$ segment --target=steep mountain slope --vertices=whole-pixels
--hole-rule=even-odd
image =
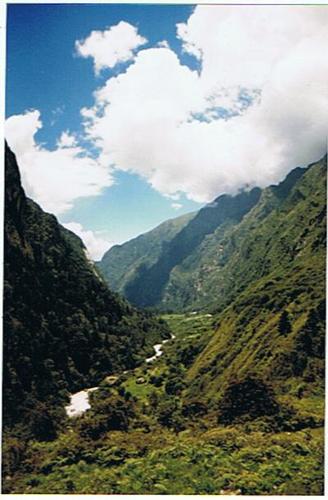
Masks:
[[[124,294],[125,286],[127,283],[135,278],[136,270],[141,267],[146,268],[154,264],[164,248],[187,223],[194,217],[195,213],[191,213],[166,221],[147,233],[141,235],[121,245],[116,245],[107,251],[100,262],[97,263],[97,266],[112,289]]]
[[[115,252],[107,254],[106,269],[114,268],[114,274],[121,276],[123,284],[120,289],[131,302],[144,307],[152,306],[164,310],[178,311],[185,310],[221,309],[228,304],[232,297],[243,290],[255,277],[265,275],[278,258],[282,266],[291,259],[304,239],[303,230],[307,227],[308,221],[296,217],[291,228],[286,231],[284,216],[289,222],[289,212],[298,206],[303,210],[301,202],[309,194],[296,187],[308,169],[296,168],[277,186],[271,186],[263,190],[256,188],[249,192],[243,192],[233,197],[224,195],[202,209],[171,239],[164,244],[157,246],[155,253],[151,247],[144,251],[147,255],[147,261],[140,262],[135,254],[132,242],[126,243],[124,251],[115,260]],[[253,230],[259,226],[263,229],[255,234]],[[279,225],[276,232],[271,230],[274,225]],[[255,262],[250,261],[250,251]]]
[[[170,280],[163,293],[162,302],[168,308],[174,308],[175,304],[182,304],[184,308],[195,309],[215,309],[229,303],[231,299],[256,277],[265,274],[280,253],[284,265],[293,247],[293,236],[300,238],[302,232],[303,220],[296,220],[291,232],[284,229],[285,222],[284,215],[288,218],[287,213],[299,199],[300,195],[296,188],[295,193],[287,205],[285,200],[305,173],[307,169],[296,168],[277,186],[271,186],[263,190],[257,203],[245,216],[241,221],[231,221],[220,227],[210,234],[204,240],[181,264],[173,269],[170,276]],[[254,262],[250,260],[251,249]],[[263,228],[254,234],[254,229]],[[279,213],[283,211],[280,218]]]
[[[41,432],[40,420],[51,410],[68,399],[68,392],[95,384],[109,373],[132,367],[141,362],[147,354],[152,352],[151,344],[163,336],[168,336],[167,328],[149,315],[137,311],[126,302],[110,291],[99,277],[93,264],[87,259],[85,249],[79,238],[59,225],[55,217],[42,211],[38,205],[27,198],[21,186],[19,172],[15,157],[6,146],[6,169],[4,248],[4,322],[3,355],[4,359],[3,380],[4,426],[10,426],[22,421],[31,432]]]
[[[196,359],[187,376],[189,397],[204,398],[209,401],[219,401],[228,385],[234,380],[241,380],[250,376],[273,383],[278,392],[292,394],[302,397],[302,393],[322,391],[324,382],[326,225],[326,158],[310,166],[287,190],[285,184],[264,190],[260,202],[229,235],[225,235],[226,241],[222,253],[227,252],[230,257],[223,269],[209,277],[208,290],[212,304],[216,303],[219,313],[214,318],[214,334],[205,348]]]
[[[243,192],[234,197],[225,195],[221,196],[212,203],[200,210],[197,214],[164,248],[156,262],[148,268],[143,267],[137,269],[136,277],[125,286],[125,295],[131,302],[143,306],[158,306],[161,302],[165,288],[170,278],[170,274],[175,266],[183,262],[204,240],[207,235],[213,233],[216,229],[232,223],[238,223],[245,215],[257,202],[260,196],[261,190],[257,187],[248,192]],[[174,306],[178,308],[182,306],[181,302]]]

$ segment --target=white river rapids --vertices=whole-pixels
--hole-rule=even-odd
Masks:
[[[70,396],[70,404],[65,407],[66,413],[70,418],[78,416],[82,414],[90,408],[89,399],[89,393],[94,391],[98,389],[98,387],[94,387],[88,389],[82,390]],[[172,340],[176,337],[173,334],[170,339],[165,339],[162,343],[153,345],[156,354],[146,359],[146,363],[150,363],[154,361],[158,358],[163,354],[162,348],[164,344],[171,340]]]

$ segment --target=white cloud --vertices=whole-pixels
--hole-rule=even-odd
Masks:
[[[74,222],[69,222],[62,225],[73,232],[81,238],[85,245],[91,258],[96,261],[100,260],[105,252],[112,246],[113,246],[113,242],[105,239],[99,236],[97,232],[92,232],[94,231],[84,229],[80,223]]]
[[[53,117],[50,122],[50,125],[53,126],[63,114],[65,110],[65,105],[60,105],[62,106],[58,106],[54,109],[51,112],[52,117]]]
[[[72,207],[75,200],[81,197],[95,196],[100,194],[105,187],[110,186],[113,182],[108,166],[86,155],[85,151],[72,142],[71,136],[62,136],[56,149],[52,151],[36,144],[34,137],[38,129],[42,127],[39,111],[35,110],[21,115],[14,115],[6,120],[5,133],[9,146],[16,155],[21,172],[23,185],[28,195],[42,206],[46,210],[57,215],[64,212]],[[65,146],[62,141],[66,142]]]
[[[71,134],[67,131],[63,131],[58,141],[57,142],[57,146],[61,148],[64,148],[73,147],[77,146],[77,142],[75,136]]]
[[[173,203],[171,204],[172,208],[175,208],[173,209],[177,210],[181,208],[182,208],[183,205],[179,203]]]
[[[115,169],[137,173],[147,180],[155,189],[177,202],[181,194],[200,202],[206,202],[225,192],[234,193],[247,184],[263,186],[279,181],[294,166],[307,164],[326,153],[328,102],[327,80],[328,9],[324,6],[201,6],[195,8],[187,23],[178,25],[177,30],[185,50],[199,58],[200,70],[194,71],[182,64],[175,52],[165,44],[133,53],[144,41],[134,27],[124,22],[103,32],[94,32],[85,40],[76,44],[81,56],[93,58],[97,71],[135,57],[130,66],[117,76],[109,78],[94,94],[94,107],[80,109],[87,137],[100,151],[97,159],[88,156],[78,143],[75,135],[65,131],[61,134],[55,150],[50,151],[35,142],[35,135],[42,126],[39,111],[28,111],[24,115],[12,116],[6,121],[6,138],[17,156],[25,189],[46,210],[59,214],[70,208],[78,197],[99,195],[103,188],[114,183],[110,173]]]
[[[63,114],[65,110],[65,105],[61,105],[59,106],[58,106],[53,110],[51,112],[53,116],[59,116]]]
[[[11,149],[18,156],[22,156],[32,150],[35,146],[34,136],[41,127],[42,129],[42,124],[40,120],[40,114],[38,110],[27,111],[24,115],[14,115],[6,120],[5,131],[6,138]]]
[[[92,57],[94,61],[94,67],[97,75],[103,68],[112,68],[117,64],[121,62],[125,62],[133,58],[136,49],[147,42],[145,38],[139,35],[136,28],[127,22],[122,21],[116,25],[111,27],[104,31],[93,31],[86,39],[76,42],[76,49],[78,54],[83,57]]]
[[[106,84],[95,93],[95,104],[93,108],[83,110],[86,133],[96,143],[110,163],[118,169],[134,172],[144,177],[156,189],[167,196],[182,192],[196,201],[209,201],[223,192],[233,193],[247,184],[264,186],[280,180],[293,167],[315,160],[326,152],[328,101],[327,87],[328,61],[326,54],[328,43],[328,9],[324,6],[212,6],[197,6],[186,24],[178,24],[178,34],[184,44],[185,50],[197,56],[201,67],[199,73],[182,64],[173,51],[166,47],[141,50],[124,73],[107,80]]]

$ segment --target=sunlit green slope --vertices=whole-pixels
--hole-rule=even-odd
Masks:
[[[323,389],[324,371],[326,227],[326,159],[310,166],[288,193],[279,198],[280,193],[273,189],[265,190],[259,203],[238,226],[225,236],[225,242],[221,241],[223,262],[229,254],[228,262],[208,275],[208,283],[203,282],[208,294],[208,303],[219,312],[214,319],[214,334],[207,346],[198,357],[188,373],[189,395],[201,395],[208,399],[218,399],[231,378],[241,379],[247,375],[253,375],[272,382],[280,391],[299,393],[309,390],[314,391]],[[268,205],[275,208],[268,211]]]

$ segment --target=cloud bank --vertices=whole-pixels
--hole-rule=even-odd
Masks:
[[[36,142],[35,135],[42,125],[38,109],[10,117],[6,122],[6,136],[10,146],[17,156],[25,189],[43,208],[58,215],[70,209],[78,198],[101,195],[103,189],[113,184],[113,171],[120,170],[138,174],[159,192],[173,200],[178,200],[181,193],[198,202],[209,202],[222,193],[235,193],[241,188],[257,185],[262,187],[278,182],[295,166],[308,164],[324,155],[327,149],[328,81],[328,10],[326,6],[202,5],[196,7],[187,22],[176,25],[177,37],[182,43],[183,51],[197,59],[199,67],[197,71],[182,63],[183,57],[173,51],[165,41],[154,47],[140,49],[147,41],[134,26],[124,21],[103,31],[92,31],[86,39],[75,42],[77,53],[82,57],[93,59],[95,72],[114,67],[119,63],[129,61],[130,65],[109,78],[94,92],[94,106],[81,108],[81,117],[85,133],[84,140],[90,141],[99,156],[92,156],[80,145],[76,134],[63,130],[53,151]],[[76,222],[70,222],[70,228],[81,236],[95,255],[102,251],[105,242]],[[172,206],[179,210],[179,202]]]
[[[182,64],[176,54],[167,47],[152,48],[139,51],[134,61],[125,72],[108,79],[105,85],[96,91],[94,107],[83,110],[86,134],[102,150],[114,168],[136,173],[144,177],[155,189],[164,194],[183,192],[191,199],[202,202],[207,201],[224,192],[233,193],[247,185],[265,186],[278,181],[293,167],[313,161],[326,153],[328,98],[327,90],[328,62],[325,49],[328,45],[328,8],[317,6],[212,6],[197,6],[187,23],[177,25],[177,36],[182,40],[184,50],[199,59],[201,70],[197,72]]]
[[[65,132],[61,136],[55,150],[48,150],[37,144],[34,138],[35,134],[42,126],[39,110],[34,110],[21,115],[14,115],[7,119],[5,127],[6,138],[9,146],[16,155],[21,172],[23,185],[28,195],[41,205],[44,210],[58,215],[70,209],[78,198],[99,195],[105,187],[112,185],[113,180],[109,169],[98,160],[90,157],[81,147],[77,146],[74,137]]]

